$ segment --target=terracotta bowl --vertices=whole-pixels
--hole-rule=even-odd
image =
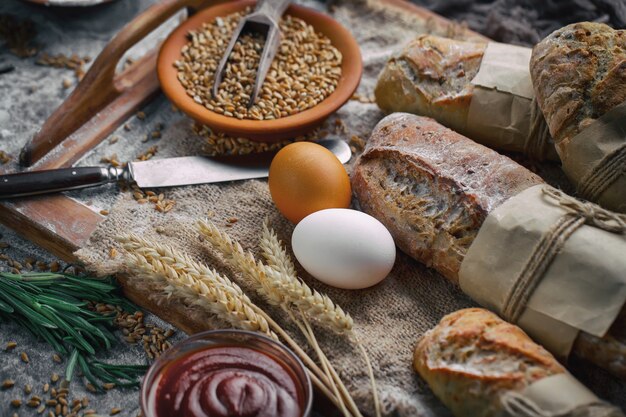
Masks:
[[[242,120],[212,112],[188,96],[177,78],[177,70],[173,63],[181,58],[181,49],[188,41],[186,36],[189,31],[197,29],[204,23],[219,17],[237,12],[255,4],[254,0],[240,0],[208,8],[195,14],[178,27],[163,44],[158,58],[157,69],[161,86],[166,96],[182,111],[197,121],[208,126],[216,131],[239,137],[243,137],[258,141],[272,142],[295,137],[306,133],[318,126],[331,114],[341,107],[353,94],[359,84],[362,72],[362,63],[359,47],[350,32],[329,16],[301,6],[291,5],[285,13],[302,19],[313,26],[319,32],[327,36],[343,56],[342,75],[336,89],[330,96],[314,107],[293,115],[273,120]]]

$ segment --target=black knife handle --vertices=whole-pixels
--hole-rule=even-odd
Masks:
[[[67,168],[0,175],[0,198],[9,198],[40,194],[91,187],[100,185],[116,181],[122,178],[123,174],[123,170],[112,167],[77,167],[73,168]]]

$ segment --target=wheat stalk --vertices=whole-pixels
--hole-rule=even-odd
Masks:
[[[249,300],[238,285],[207,267],[192,260],[189,256],[166,245],[147,240],[136,235],[117,238],[126,250],[125,263],[126,272],[133,274],[136,279],[155,281],[168,284],[166,290],[169,294],[179,296],[188,303],[203,306],[218,317],[236,328],[259,331],[277,340],[276,332],[293,349],[308,366],[308,372],[315,385],[338,407],[343,408],[343,400],[331,391],[334,385],[331,378],[324,374],[312,360],[288,334],[265,312]],[[345,416],[351,417],[352,413]]]
[[[303,331],[318,354],[322,362],[329,360],[321,351],[313,331],[307,323],[306,318],[310,318],[340,334],[347,333],[354,341],[359,348],[364,359],[371,383],[375,410],[377,417],[382,416],[376,383],[370,361],[366,351],[354,331],[352,318],[342,310],[340,306],[334,304],[328,296],[315,292],[322,300],[316,297],[304,296],[311,293],[311,288],[296,276],[295,268],[291,259],[275,232],[269,226],[267,218],[263,225],[263,231],[260,246],[264,256],[269,266],[275,273],[271,273],[266,270],[266,274],[271,277],[277,274],[282,276],[274,278],[279,281],[292,283],[287,286],[292,288],[291,297],[287,297],[292,304],[298,306],[302,314],[305,318],[304,323],[307,331]],[[343,387],[343,383],[332,366],[322,366],[338,384]],[[292,299],[299,291],[304,297],[303,305],[298,304],[298,299]],[[327,307],[320,315],[323,306]],[[312,300],[318,301],[312,304]],[[348,397],[348,401],[353,400]]]
[[[203,236],[209,241],[213,247],[219,251],[227,262],[241,271],[248,280],[252,281],[257,292],[267,300],[270,304],[280,306],[283,302],[282,298],[271,287],[271,282],[266,275],[262,264],[256,261],[253,255],[249,252],[245,251],[238,242],[233,240],[228,234],[218,229],[212,222],[199,220],[197,223],[198,229]]]
[[[322,369],[329,379],[334,382],[332,385],[333,392],[336,397],[345,399],[340,404],[340,411],[345,415],[350,415],[346,402],[351,405],[349,406],[356,410],[356,416],[361,417],[360,412],[347,392],[341,383],[341,380],[339,383],[335,380],[331,371],[332,365],[320,347],[315,334],[305,316],[301,312],[302,320],[299,320],[291,310],[285,309],[294,323],[295,323],[302,333],[319,358]],[[339,388],[341,385],[344,389],[342,390]]]
[[[244,249],[226,233],[220,230],[212,222],[200,220],[197,224],[200,232],[222,255],[230,264],[241,270],[247,278],[253,282],[258,293],[263,296],[273,305],[292,305],[301,310],[306,317],[330,328],[339,333],[351,332],[353,327],[353,319],[338,306],[334,304],[330,298],[312,289],[295,275],[295,269],[289,257],[280,245],[275,235],[271,238],[272,233],[265,223],[261,247],[270,267],[257,262],[252,254]]]
[[[297,291],[299,286],[294,286],[292,280],[283,280],[285,276],[275,270],[257,261],[249,251],[245,251],[239,243],[231,238],[227,233],[222,231],[212,222],[199,220],[197,224],[199,231],[213,247],[217,249],[228,263],[237,268],[242,272],[245,278],[252,282],[257,292],[271,304],[283,308],[290,316],[297,325],[298,323],[293,317],[290,307],[290,302],[302,302],[302,291]],[[320,356],[324,374],[333,391],[340,400],[340,408],[345,415],[349,415],[343,401],[347,401],[352,413],[356,416],[360,417],[361,414],[342,382],[336,378],[330,370],[329,362],[325,356]],[[318,306],[315,310],[320,321],[331,323],[333,320],[323,320],[331,318],[326,314],[326,309]],[[306,304],[308,315],[315,312],[311,305]],[[283,263],[283,268],[295,270],[288,262]],[[304,330],[303,333],[312,346],[311,340]],[[316,293],[318,300],[323,297]],[[318,356],[323,353],[318,350]],[[307,316],[303,313],[303,317]]]
[[[128,252],[126,266],[128,272],[146,277],[154,276],[163,278],[173,287],[186,289],[187,294],[192,293],[196,294],[197,304],[202,304],[218,317],[234,327],[248,330],[261,332],[276,339],[276,335],[270,330],[267,320],[251,308],[251,302],[238,285],[205,266],[198,263],[167,245],[149,241],[136,235],[130,235],[119,239]]]
[[[265,297],[267,301],[284,309],[297,324],[290,309],[295,308],[302,316],[308,327],[307,319],[313,320],[330,328],[336,332],[352,334],[353,328],[353,319],[347,314],[327,296],[313,290],[295,275],[295,268],[289,256],[282,247],[277,237],[265,222],[261,246],[269,266],[255,260],[254,255],[242,248],[240,244],[210,221],[198,221],[197,225],[200,232],[221,254],[226,261],[241,271],[248,280],[252,281],[259,294]],[[326,356],[319,347],[313,333],[305,327],[298,325],[300,329],[317,354],[327,377],[332,383],[333,391],[339,392],[351,412],[358,416],[362,416],[348,391]],[[373,382],[376,410],[376,414],[380,416],[377,393]]]
[[[301,310],[307,318],[322,324],[340,334],[353,332],[353,320],[349,314],[345,313],[341,307],[337,305],[326,295],[312,289],[296,275],[295,268],[291,259],[282,245],[275,232],[271,230],[266,219],[263,225],[263,231],[260,243],[263,255],[268,263],[265,272],[273,282],[277,292],[281,293],[286,303],[291,304]]]

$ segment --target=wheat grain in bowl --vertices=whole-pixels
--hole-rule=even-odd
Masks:
[[[201,28],[188,33],[189,42],[182,48],[182,58],[173,64],[178,71],[178,79],[190,97],[196,102],[217,113],[241,119],[262,120],[271,120],[289,116],[314,107],[334,92],[341,76],[342,55],[323,34],[316,32],[313,27],[301,19],[286,15],[280,20],[281,40],[279,48],[255,103],[248,106],[264,42],[263,38],[252,33],[241,36],[230,55],[223,79],[216,98],[211,93],[216,68],[240,19],[250,12],[250,7],[244,11],[231,14],[203,24]]]

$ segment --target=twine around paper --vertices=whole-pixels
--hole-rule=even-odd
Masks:
[[[607,155],[582,178],[578,187],[578,192],[584,197],[590,200],[597,201],[606,190],[621,176],[626,174],[626,144]]]
[[[585,219],[585,223],[608,232],[619,234],[626,234],[626,215],[616,213],[601,207],[593,203],[579,200],[562,192],[556,188],[544,186],[542,190],[544,194],[552,203],[557,204],[570,213]]]
[[[547,269],[571,235],[583,225],[587,224],[599,228],[608,232],[621,234],[626,233],[626,216],[617,214],[604,209],[594,204],[580,201],[554,188],[545,186],[542,189],[544,194],[551,203],[556,204],[563,208],[566,212],[542,237],[534,248],[530,258],[506,296],[502,311],[503,318],[511,322],[516,323],[525,309],[528,301],[541,281]]]

